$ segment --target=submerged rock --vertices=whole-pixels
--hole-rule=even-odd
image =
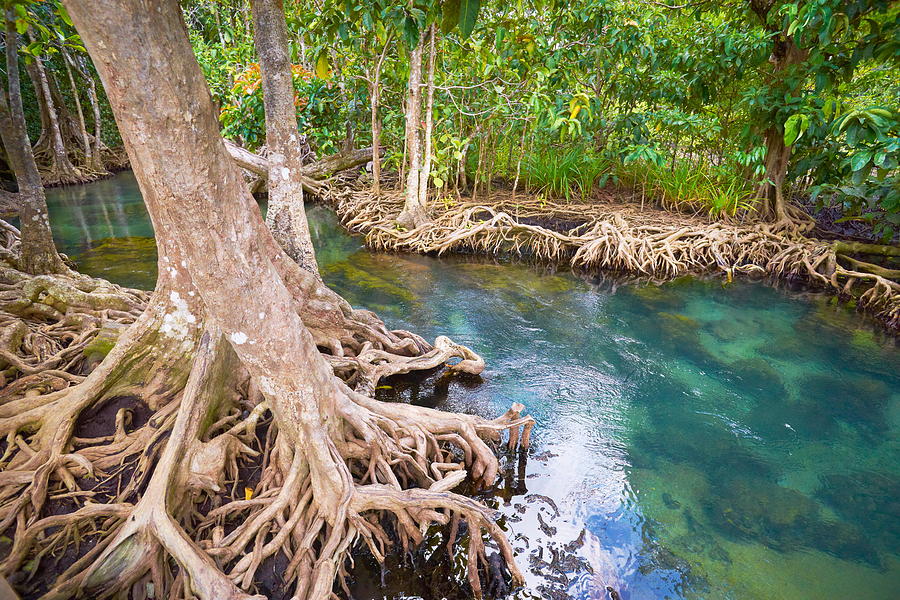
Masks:
[[[670,493],[666,492],[662,494],[662,500],[664,505],[671,510],[675,510],[681,507],[681,505]]]
[[[763,358],[749,358],[737,361],[729,365],[728,370],[739,385],[741,393],[749,393],[761,399],[772,400],[782,400],[787,394],[781,373]]]
[[[812,419],[822,421],[816,414],[838,421],[842,421],[867,433],[881,433],[887,430],[886,410],[890,397],[887,386],[883,382],[865,377],[856,377],[846,374],[841,376],[827,375],[810,375],[801,380],[799,387],[803,392],[800,402],[804,413]]]
[[[900,478],[892,474],[870,471],[858,471],[848,474],[831,474],[821,477],[822,486],[816,491],[816,495],[833,508],[843,517],[866,531],[867,539],[871,540],[886,549],[893,551],[900,545]]]
[[[853,525],[840,521],[818,523],[810,530],[810,546],[847,561],[855,561],[867,564],[875,568],[882,568],[882,562],[878,552],[872,542],[872,535],[863,533],[861,529]]]
[[[712,524],[725,535],[732,538],[754,541],[780,551],[797,550],[807,545],[809,529],[819,520],[819,507],[814,501],[800,492],[763,479],[742,479],[735,478],[715,488],[706,511]]]

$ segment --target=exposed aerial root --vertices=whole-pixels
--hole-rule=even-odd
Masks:
[[[110,148],[104,145],[101,149],[102,160],[96,161],[93,165],[87,161],[82,150],[76,147],[77,142],[68,148],[68,156],[71,168],[62,168],[53,158],[53,153],[47,144],[36,145],[34,149],[36,162],[44,185],[48,187],[62,185],[82,184],[87,183],[108,177],[114,172],[128,167],[128,158],[123,148]]]
[[[115,597],[130,589],[139,595],[151,585],[158,597],[249,600],[254,597],[254,577],[262,562],[280,552],[290,561],[283,582],[296,587],[296,598],[314,600],[330,599],[335,582],[343,582],[347,557],[358,542],[364,542],[379,561],[393,544],[407,552],[420,543],[429,526],[453,524],[451,548],[463,522],[467,536],[468,582],[475,597],[481,598],[481,573],[488,573],[487,547],[494,547],[506,561],[512,581],[522,583],[509,543],[488,508],[452,491],[467,477],[477,486],[490,486],[499,474],[495,446],[507,430],[509,449],[527,448],[533,421],[518,403],[498,419],[491,420],[408,405],[379,402],[335,379],[333,424],[320,444],[312,441],[303,421],[269,420],[270,406],[247,379],[230,347],[216,330],[192,328],[166,342],[160,333],[172,308],[159,293],[100,365],[80,384],[39,396],[20,397],[0,405],[0,430],[8,440],[0,479],[0,528],[15,527],[13,549],[0,567],[5,576],[16,574],[26,560],[39,561],[91,535],[96,544],[59,576],[43,598],[62,599],[81,593],[97,598]],[[156,410],[146,424],[128,432],[123,415],[117,415],[116,432],[104,438],[76,439],[73,430],[80,414],[108,398],[131,391]],[[463,348],[441,337],[432,352],[386,369],[370,347],[360,354],[357,385],[387,374],[431,367]],[[43,505],[48,496],[74,498],[76,508],[65,515],[44,516]],[[257,462],[263,472],[254,487],[239,486],[239,462]],[[129,464],[135,467],[114,491],[96,492],[87,482],[108,480]],[[481,370],[481,358],[465,348],[460,369]],[[128,387],[154,377],[159,386]],[[263,440],[256,436],[263,421],[269,426]]]
[[[48,599],[133,597],[227,599],[257,599],[254,577],[263,563],[279,553],[289,560],[283,581],[303,600],[331,599],[335,584],[343,584],[349,555],[354,548],[367,548],[381,561],[391,546],[411,553],[432,525],[451,526],[450,551],[464,541],[471,593],[480,598],[482,578],[497,575],[487,557],[492,548],[505,559],[510,579],[522,582],[508,541],[488,508],[452,491],[466,479],[477,488],[493,485],[499,470],[496,449],[505,431],[509,449],[527,448],[533,421],[518,404],[494,420],[371,399],[380,378],[445,366],[453,371],[479,373],[485,366],[480,356],[442,336],[432,345],[413,333],[389,329],[371,312],[353,309],[340,297],[289,264],[283,264],[283,277],[296,292],[297,310],[335,374],[327,427],[315,429],[290,416],[290,396],[250,377],[220,333],[203,322],[203,305],[193,292],[174,292],[164,281],[153,295],[76,274],[32,277],[9,267],[0,267],[0,431],[0,530],[14,540],[0,571],[23,590],[29,590],[28,579],[65,551],[76,554],[54,581],[29,591]],[[118,397],[131,399],[104,432],[87,437],[78,428]],[[240,465],[259,471],[259,480],[245,481]],[[150,413],[137,422],[134,407]]]
[[[417,371],[424,371],[446,365],[450,371],[480,374],[484,368],[483,359],[466,347],[455,343],[442,335],[436,339],[434,347],[420,354],[412,356],[399,356],[374,347],[368,341],[356,356],[327,356],[336,373],[341,374],[348,373],[341,377],[357,391],[369,395],[373,394],[378,381],[389,376]],[[459,362],[451,364],[447,361],[459,358]]]
[[[488,568],[484,535],[506,561],[512,580],[518,585],[524,581],[514,562],[510,545],[488,509],[467,497],[449,492],[469,476],[478,486],[493,483],[499,467],[490,441],[499,442],[501,431],[510,430],[509,443],[514,448],[527,447],[533,419],[521,416],[522,405],[516,405],[501,418],[491,421],[468,415],[457,415],[425,408],[379,402],[341,386],[339,414],[344,425],[340,434],[331,436],[322,447],[309,443],[291,445],[289,430],[299,424],[289,423],[273,437],[259,485],[248,494],[209,512],[198,528],[201,547],[226,568],[230,580],[242,589],[250,588],[260,564],[279,552],[288,559],[284,582],[295,586],[294,598],[309,600],[330,598],[335,581],[343,585],[345,562],[356,542],[362,540],[380,563],[392,545],[406,553],[421,543],[429,526],[466,522],[468,534],[468,581],[476,598],[481,597],[479,568]],[[324,472],[339,484],[333,488],[324,484],[319,473]]]
[[[690,273],[720,272],[731,278],[735,272],[799,279],[846,296],[855,291],[859,306],[867,310],[891,330],[900,330],[900,294],[895,271],[853,259],[843,244],[806,237],[811,220],[793,212],[777,223],[708,221],[693,215],[610,201],[562,204],[531,196],[497,193],[487,202],[447,201],[431,205],[431,221],[410,231],[398,226],[396,220],[404,201],[397,192],[374,198],[367,190],[327,190],[322,197],[335,207],[344,225],[351,230],[364,234],[368,245],[377,249],[425,253],[466,252],[517,255],[537,260],[568,264],[577,269],[608,270],[631,273],[664,280]]]
[[[18,259],[21,236],[20,230],[3,219],[0,219],[0,264],[6,262],[15,263]]]

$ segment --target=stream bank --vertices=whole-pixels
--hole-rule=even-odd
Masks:
[[[505,457],[502,478],[487,497],[498,509],[528,581],[512,598],[597,598],[608,580],[618,585],[624,600],[652,598],[815,598],[841,596],[874,600],[889,597],[900,585],[900,510],[895,503],[900,494],[900,362],[894,341],[824,294],[793,291],[745,281],[722,287],[720,280],[681,278],[662,285],[631,285],[613,277],[603,280],[506,260],[460,255],[438,257],[365,251],[360,238],[346,235],[331,210],[312,205],[308,214],[324,279],[354,305],[375,311],[390,324],[429,336],[448,335],[482,354],[488,366],[480,379],[435,376],[392,380],[376,391],[379,398],[489,416],[500,414],[514,401],[522,402],[538,421],[533,448],[524,462]],[[134,179],[123,174],[91,185],[53,190],[50,196],[51,221],[60,247],[87,273],[148,290],[155,283],[155,244]],[[454,597],[425,575],[441,571],[425,553],[413,565],[391,564],[385,574],[360,559],[351,588],[357,598],[464,598],[464,588],[456,584]]]
[[[394,190],[375,198],[368,190],[334,190],[323,195],[350,231],[361,234],[372,249],[442,255],[457,252],[516,257],[564,265],[588,273],[609,272],[641,276],[653,281],[669,281],[685,275],[721,274],[730,283],[736,275],[801,282],[832,293],[869,315],[895,335],[900,333],[900,284],[888,277],[891,270],[859,261],[845,244],[808,237],[799,232],[771,231],[766,223],[744,222],[734,218],[715,220],[626,201],[618,192],[606,187],[588,203],[558,203],[536,196],[500,190],[479,200],[446,198],[431,201],[431,221],[409,231],[395,224],[403,205],[403,196]],[[880,252],[889,247],[872,245],[869,249]],[[900,248],[887,259],[897,260]]]

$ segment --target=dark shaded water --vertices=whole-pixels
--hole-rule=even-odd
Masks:
[[[559,593],[578,599],[602,598],[601,584],[620,586],[623,598],[829,598],[884,599],[897,597],[900,584],[900,356],[894,344],[824,297],[783,292],[760,284],[681,280],[659,287],[592,284],[567,273],[551,274],[523,265],[371,253],[342,231],[329,211],[312,207],[310,217],[325,280],[354,304],[377,311],[391,326],[412,329],[430,338],[444,333],[482,353],[489,366],[482,382],[427,380],[421,386],[396,385],[379,393],[491,416],[520,400],[538,420],[535,444],[523,472],[512,461],[503,492],[495,498],[529,581],[515,598],[547,598]],[[59,245],[87,272],[127,285],[150,288],[155,278],[155,251],[138,190],[130,173],[106,181],[50,191],[51,218]],[[358,598],[441,597],[424,572],[388,576],[386,589],[357,586]]]

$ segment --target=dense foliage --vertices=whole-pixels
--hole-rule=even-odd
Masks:
[[[676,205],[703,208],[716,215],[753,208],[756,187],[767,178],[767,137],[780,136],[790,153],[787,195],[840,207],[845,217],[873,222],[879,234],[889,239],[900,225],[900,187],[897,162],[900,92],[898,5],[883,1],[774,1],[690,2],[677,7],[654,1],[592,0],[580,3],[531,0],[497,4],[463,0],[399,3],[357,0],[287,3],[295,59],[304,74],[296,79],[300,120],[320,153],[333,152],[349,131],[364,141],[369,133],[367,106],[372,65],[388,44],[381,82],[384,137],[389,162],[399,167],[403,153],[403,98],[411,52],[422,30],[433,21],[441,26],[436,74],[432,184],[444,189],[458,185],[461,160],[469,182],[490,186],[493,178],[515,179],[517,172],[532,189],[556,196],[587,196],[594,186],[614,180]],[[189,2],[186,9],[196,50],[222,109],[224,132],[253,147],[262,143],[261,94],[243,83],[254,62],[248,8],[242,0]],[[772,57],[787,47],[783,65]]]
[[[703,211],[715,216],[762,212],[763,189],[769,182],[784,187],[784,196],[813,208],[832,207],[842,219],[867,222],[878,237],[890,240],[900,229],[900,5],[883,0],[732,0],[724,3],[701,0],[674,6],[652,0],[591,0],[577,4],[547,0],[489,3],[476,0],[422,0],[401,3],[384,0],[286,0],[299,125],[319,155],[336,152],[350,139],[357,147],[371,142],[370,104],[376,64],[384,57],[378,76],[382,144],[387,168],[404,169],[404,101],[412,51],[431,22],[438,26],[430,183],[444,199],[462,190],[478,193],[504,180],[545,196],[587,199],[596,188],[612,182],[671,207]],[[256,151],[265,141],[263,103],[248,0],[184,0],[183,7],[194,48],[219,107],[224,135]],[[77,59],[76,78],[95,75],[77,36],[57,2],[8,2],[23,38],[23,64],[40,57],[54,81],[67,82],[63,51]],[[31,85],[23,88],[32,138],[42,132],[39,106]],[[84,85],[56,85],[65,105],[73,106],[75,93],[87,107]],[[117,139],[101,89],[105,139],[114,145]],[[778,151],[787,157],[785,168],[775,165]],[[87,128],[92,129],[92,113],[84,111]]]

